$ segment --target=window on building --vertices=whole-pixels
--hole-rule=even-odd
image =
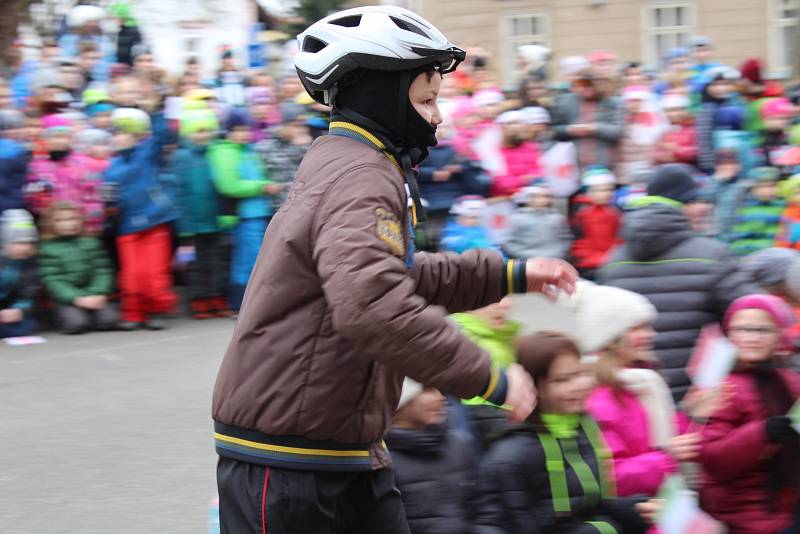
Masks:
[[[770,0],[770,11],[771,29],[769,33],[770,37],[770,75],[778,77],[787,77],[791,74],[798,50],[797,42],[800,37],[798,23],[800,16],[800,0]]]
[[[660,66],[661,59],[670,49],[680,46],[686,46],[692,34],[693,22],[692,4],[684,3],[660,3],[644,8],[644,35],[643,58],[646,63],[652,66]]]
[[[512,82],[517,66],[517,48],[524,45],[537,44],[547,46],[547,23],[546,16],[538,14],[509,15],[502,19],[501,35],[505,36],[505,41],[502,72],[504,81],[508,83]]]

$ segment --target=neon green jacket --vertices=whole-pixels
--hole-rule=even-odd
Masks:
[[[464,334],[471,340],[490,354],[493,363],[505,370],[508,366],[517,361],[514,347],[517,335],[522,325],[509,321],[502,329],[495,329],[474,314],[466,313],[458,313],[450,316],[461,328]],[[464,401],[465,404],[477,405],[489,403],[479,397]]]

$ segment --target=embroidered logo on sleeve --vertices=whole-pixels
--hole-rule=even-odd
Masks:
[[[376,208],[375,213],[377,220],[377,236],[386,243],[394,255],[401,257],[405,257],[406,251],[400,222],[394,214],[383,208]]]

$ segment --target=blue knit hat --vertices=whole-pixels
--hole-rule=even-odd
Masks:
[[[254,125],[252,118],[247,110],[242,108],[233,108],[226,119],[225,126],[226,132],[230,132],[237,127],[251,127]]]

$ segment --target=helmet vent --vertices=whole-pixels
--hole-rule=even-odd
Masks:
[[[357,15],[348,16],[328,22],[331,24],[337,25],[345,27],[358,27],[361,21],[362,15]]]
[[[303,51],[305,52],[316,53],[327,47],[327,43],[315,37],[311,36],[307,36],[304,40],[303,45]]]
[[[429,39],[430,37],[420,28],[406,21],[390,16],[390,18],[398,27],[402,29],[419,35],[425,38]]]

